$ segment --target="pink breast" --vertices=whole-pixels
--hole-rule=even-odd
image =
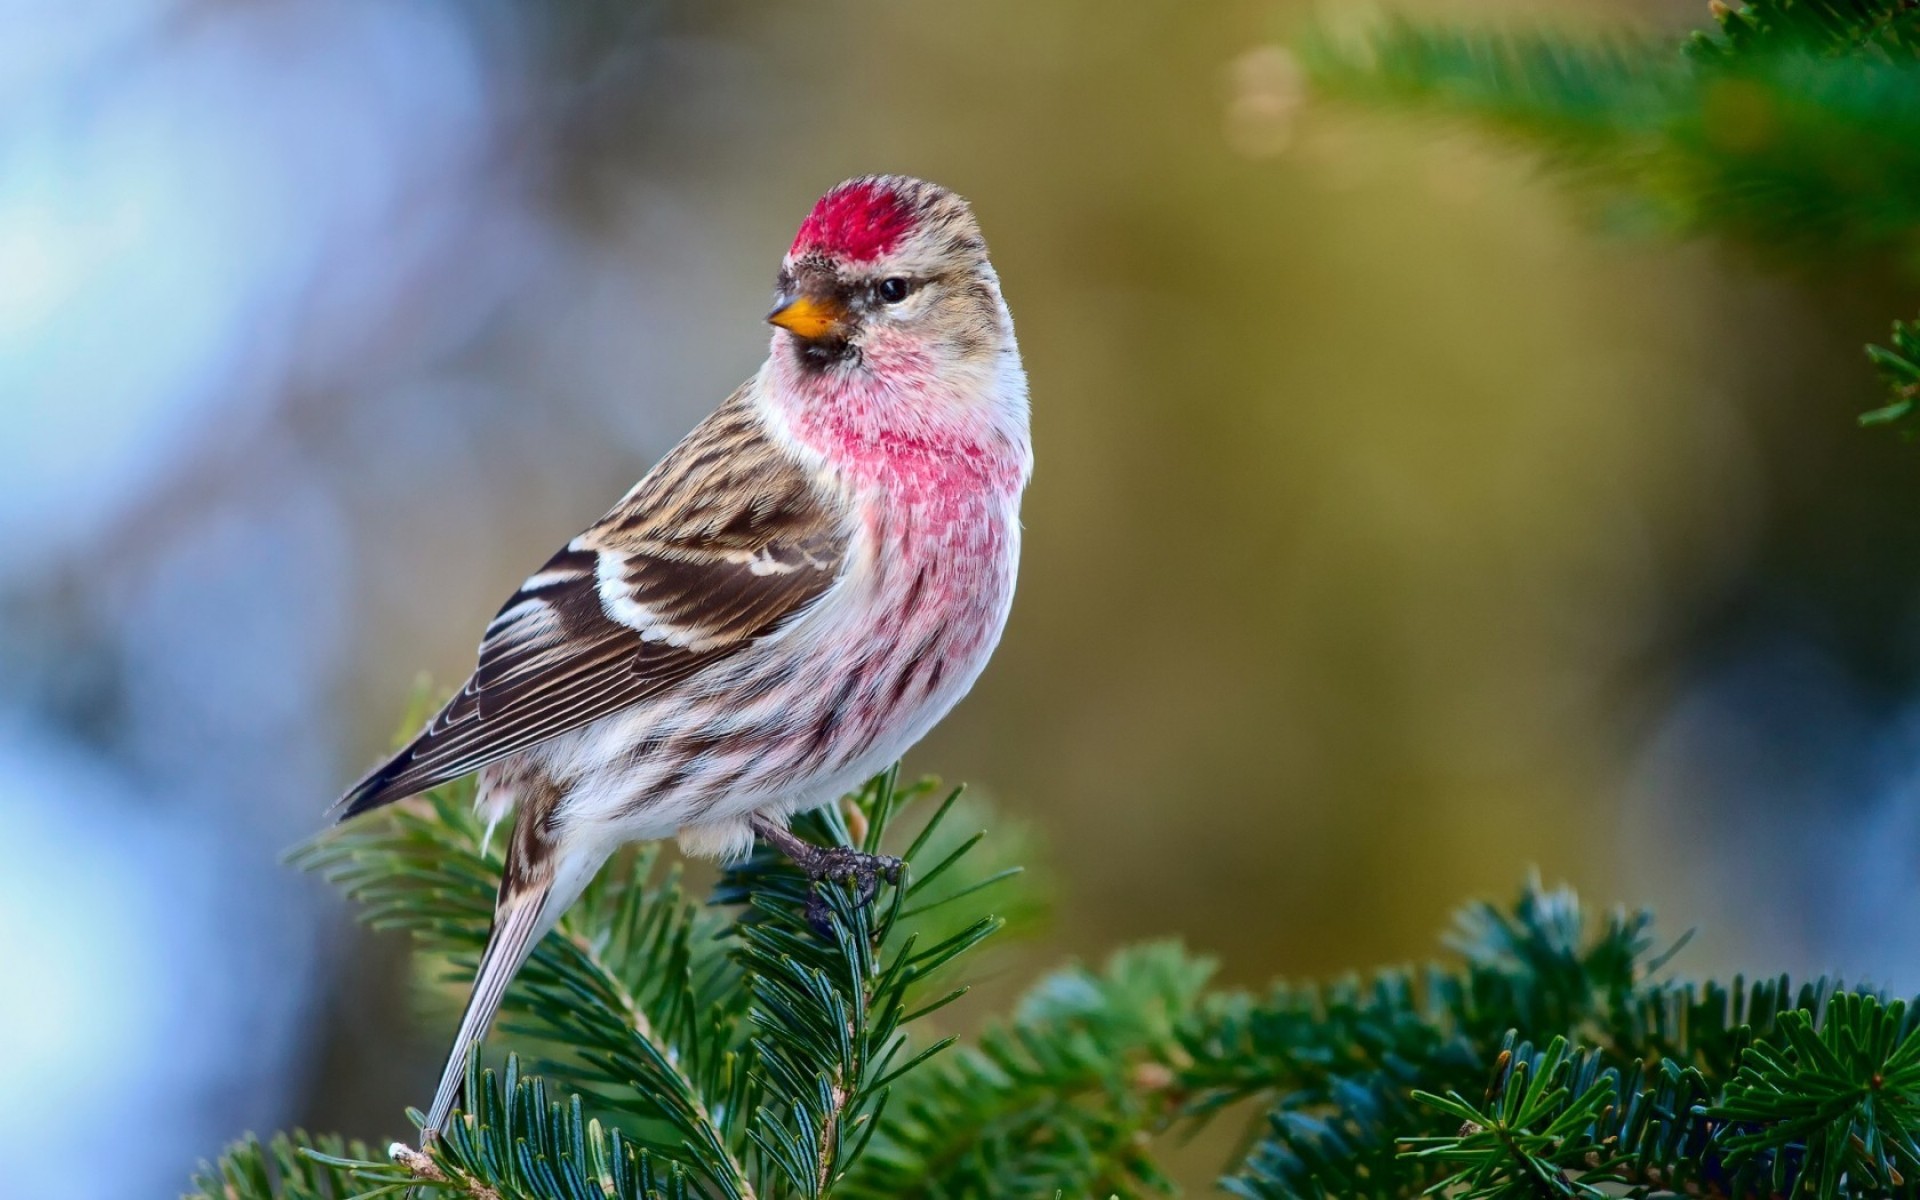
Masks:
[[[999,637],[1013,584],[1012,529],[1006,504],[975,489],[968,496],[949,488],[902,506],[885,505],[869,517],[876,550],[872,619],[863,643],[847,656],[861,677],[844,718],[844,757],[852,759],[894,730],[914,724],[929,706],[950,705],[978,673]]]

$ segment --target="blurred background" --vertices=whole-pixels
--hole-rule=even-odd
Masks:
[[[0,1050],[17,1081],[0,1099],[0,1194],[160,1198],[235,1133],[299,1124],[394,1136],[437,1065],[446,1030],[413,1020],[403,945],[362,935],[329,894],[278,861],[392,737],[420,677],[456,684],[486,620],[527,570],[594,517],[760,361],[776,260],[817,193],[857,172],[922,173],[972,197],[995,252],[1032,376],[1037,457],[1020,598],[1003,648],[974,695],[908,762],[985,793],[1041,841],[1054,916],[995,982],[1010,990],[1058,960],[1169,932],[1219,956],[1236,983],[1426,956],[1456,902],[1511,893],[1530,868],[1701,931],[1679,970],[1825,971],[1920,989],[1920,450],[1851,422],[1876,397],[1858,348],[1913,303],[1880,279],[1785,283],[1725,254],[1599,233],[1523,158],[1445,128],[1305,102],[1284,44],[1307,10],[1284,2],[1093,4],[684,3],[661,0],[0,0],[0,784]],[[1678,30],[1706,14],[1645,2],[1554,5],[1552,19]],[[1450,10],[1491,20],[1542,19],[1539,6],[1463,2]]]

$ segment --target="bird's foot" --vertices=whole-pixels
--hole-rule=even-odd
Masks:
[[[854,882],[856,886],[855,902],[862,906],[870,904],[877,893],[881,878],[896,885],[900,879],[902,863],[898,858],[859,851],[848,847],[815,848],[813,860],[798,863],[814,883],[804,912],[808,923],[824,937],[831,939],[834,935],[830,907],[819,889],[822,882]]]
[[[896,857],[873,854],[843,846],[819,847],[762,818],[756,818],[753,824],[756,833],[789,857],[813,882],[804,913],[808,924],[828,940],[835,938],[830,908],[819,888],[823,882],[852,882],[856,884],[855,902],[862,906],[872,903],[882,879],[897,885],[901,877],[902,861]]]

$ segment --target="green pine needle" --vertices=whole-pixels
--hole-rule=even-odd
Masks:
[[[538,1056],[531,1074],[510,1054],[499,1072],[470,1061],[467,1108],[425,1152],[395,1145],[384,1160],[363,1147],[299,1134],[240,1142],[194,1177],[194,1200],[331,1200],[411,1194],[518,1200],[924,1200],[981,1197],[1150,1197],[1176,1193],[1160,1152],[1204,1124],[1237,1113],[1250,1130],[1221,1188],[1246,1200],[1655,1196],[1910,1196],[1920,1175],[1920,1022],[1910,1004],[1827,980],[1696,983],[1661,978],[1678,945],[1661,948],[1647,913],[1589,914],[1570,891],[1530,884],[1508,905],[1470,904],[1448,935],[1449,961],[1325,983],[1285,983],[1259,994],[1210,988],[1214,965],[1166,942],[1119,951],[1099,970],[1071,966],[1043,978],[1008,1016],[969,1039],[923,1037],[913,1026],[964,991],[964,968],[995,929],[1006,864],[985,859],[967,806],[886,776],[798,827],[814,841],[879,849],[906,843],[906,875],[862,907],[848,885],[823,892],[835,936],[823,939],[803,917],[811,884],[786,860],[764,851],[722,874],[708,902],[690,896],[657,851],[639,851],[606,872],[540,947],[505,1000],[504,1040]],[[462,973],[485,939],[499,863],[458,786],[327,833],[296,858],[342,886],[374,924],[408,930],[424,952]]]
[[[1920,279],[1920,9],[1906,0],[1755,0],[1737,9],[1716,4],[1718,29],[1678,44],[1638,35],[1599,40],[1546,33],[1495,33],[1391,19],[1354,38],[1320,31],[1306,39],[1303,58],[1316,89],[1327,96],[1465,121],[1539,153],[1557,173],[1577,183],[1599,219],[1614,226],[1718,237],[1762,260],[1803,273],[1890,269],[1909,282]],[[1901,324],[1892,350],[1868,348],[1894,398],[1860,418],[1864,424],[1911,425],[1917,381],[1912,330]]]
[[[951,1039],[914,1045],[908,1026],[954,998],[941,978],[1004,923],[988,910],[1010,872],[976,852],[981,837],[946,833],[945,821],[961,810],[954,792],[922,819],[936,792],[930,783],[901,788],[890,771],[836,807],[803,818],[795,828],[818,843],[851,845],[856,822],[869,849],[887,846],[910,813],[905,879],[860,906],[847,885],[822,885],[836,936],[826,941],[803,918],[812,885],[787,861],[765,850],[724,873],[709,903],[692,898],[656,846],[636,850],[610,864],[534,952],[502,1003],[501,1032],[543,1059],[542,1073],[566,1079],[566,1099],[509,1057],[503,1081],[472,1063],[468,1095],[480,1097],[424,1155],[400,1148],[404,1170],[333,1150],[322,1183],[340,1187],[343,1173],[386,1186],[396,1179],[500,1196],[820,1197],[834,1190],[876,1137],[891,1090],[927,1067]],[[375,928],[405,930],[462,985],[488,936],[501,853],[471,811],[472,785],[463,782],[329,831],[292,857],[341,887]],[[915,879],[944,881],[904,907]]]
[[[203,1163],[185,1195],[192,1200],[347,1200],[351,1197],[398,1196],[411,1180],[407,1172],[393,1165],[370,1161],[367,1146],[332,1136],[314,1137],[297,1130],[272,1136],[265,1144],[251,1133],[232,1145],[214,1163]]]

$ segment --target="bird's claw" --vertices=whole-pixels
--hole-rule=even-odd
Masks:
[[[813,883],[805,910],[805,917],[811,927],[830,941],[835,935],[831,917],[832,909],[819,889],[822,882],[853,882],[857,885],[855,903],[862,906],[870,904],[877,893],[881,878],[896,885],[900,879],[902,862],[896,857],[872,854],[846,847],[822,847],[803,868]]]

